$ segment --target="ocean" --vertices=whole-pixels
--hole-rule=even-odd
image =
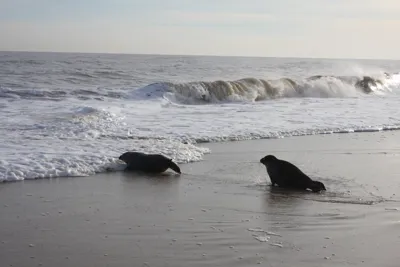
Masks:
[[[391,130],[400,130],[400,61],[267,58],[141,55],[0,52],[0,177],[0,181],[14,181],[28,179],[92,175],[96,173],[122,170],[126,166],[117,159],[120,154],[133,150],[151,153],[161,153],[172,158],[179,163],[201,161],[205,154],[212,153],[205,143],[336,133],[350,134],[354,132]]]

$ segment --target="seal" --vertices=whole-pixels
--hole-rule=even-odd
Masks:
[[[125,170],[134,171],[140,171],[150,173],[161,173],[165,171],[169,168],[176,172],[180,174],[181,173],[180,169],[177,164],[172,161],[172,159],[166,157],[160,154],[147,154],[139,152],[125,152],[118,158],[128,164]]]
[[[314,192],[318,192],[326,189],[323,183],[318,181],[314,181],[305,174],[297,167],[291,163],[283,160],[281,160],[272,155],[268,155],[259,160],[266,168],[272,184],[273,186],[276,184],[280,187],[288,188],[305,190],[310,189]]]

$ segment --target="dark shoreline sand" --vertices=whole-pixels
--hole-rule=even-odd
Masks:
[[[171,173],[162,177],[141,177],[122,172],[101,174],[90,177],[49,179],[0,184],[0,266],[167,266],[372,266],[397,266],[400,259],[398,251],[400,239],[400,200],[399,193],[400,132],[391,132],[343,134],[297,137],[281,139],[205,144],[213,151],[201,162],[180,165],[184,174],[179,177]],[[314,178],[325,182],[328,192],[321,194],[290,192],[270,187],[266,171],[258,161],[265,154],[273,154],[293,162]]]

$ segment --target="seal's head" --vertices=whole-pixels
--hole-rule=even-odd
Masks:
[[[177,164],[176,164],[171,160],[173,159],[169,159],[169,168],[170,168],[176,172],[180,174],[181,174],[181,171]]]
[[[272,155],[268,155],[266,156],[261,159],[260,158],[260,163],[261,163],[266,166],[269,164],[267,163],[273,162],[279,160],[274,156]]]
[[[130,155],[129,152],[127,152],[123,153],[120,157],[119,155],[119,160],[121,160],[125,162],[126,164],[128,162],[129,156]]]
[[[326,189],[323,183],[318,181],[312,181],[309,187],[313,192],[327,191],[326,190]]]

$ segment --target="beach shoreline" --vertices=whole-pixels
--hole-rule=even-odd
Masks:
[[[209,148],[211,153],[205,155],[203,161],[180,165],[182,172],[180,176],[168,172],[160,177],[135,175],[123,172],[103,173],[92,176],[33,180],[0,184],[0,258],[3,266],[237,266],[396,266],[400,258],[397,252],[399,237],[397,230],[400,225],[398,167],[400,148],[398,131],[323,135],[218,143],[205,143],[198,145]],[[290,192],[270,187],[266,169],[257,161],[268,153],[294,163],[313,178],[321,180],[327,186],[327,192],[319,194],[300,192]]]

